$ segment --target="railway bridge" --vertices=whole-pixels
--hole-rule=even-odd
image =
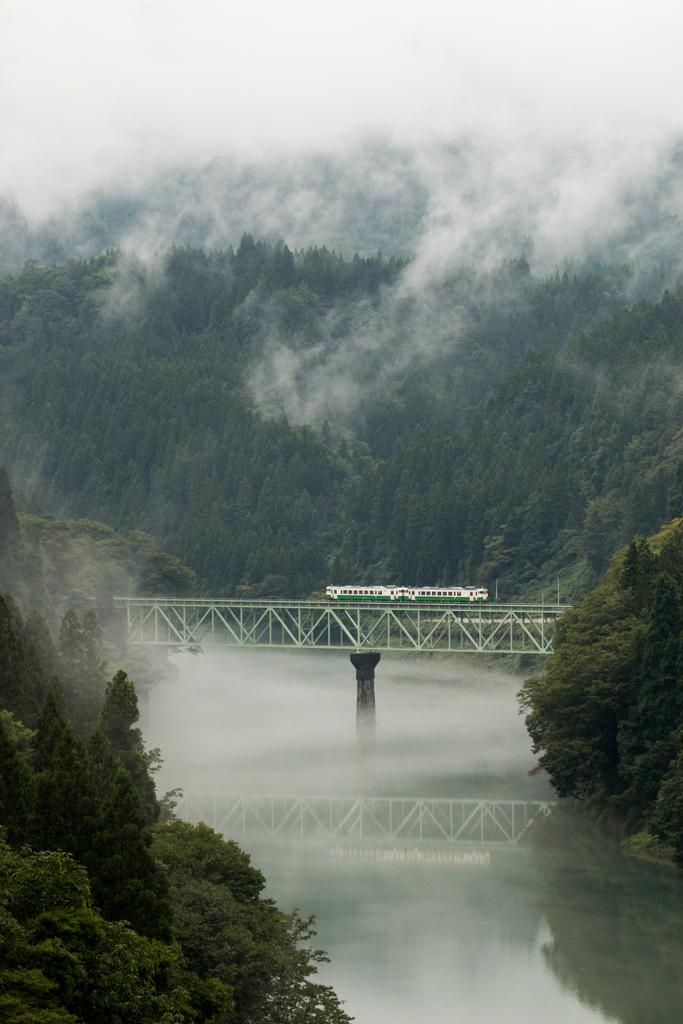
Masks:
[[[365,652],[519,654],[546,656],[551,653],[556,623],[568,605],[524,605],[477,603],[454,604],[312,601],[296,601],[285,599],[249,600],[197,598],[115,597],[115,605],[126,610],[129,642],[170,647],[217,646],[264,647]]]
[[[115,597],[115,605],[126,613],[129,642],[136,644],[149,644],[171,648],[198,649],[204,646],[347,651],[357,674],[357,728],[362,759],[371,759],[374,742],[375,702],[374,684],[375,670],[382,653],[430,653],[547,656],[552,653],[552,642],[557,622],[568,606],[477,603],[455,604],[451,603],[299,601],[287,599],[248,600],[199,598]]]

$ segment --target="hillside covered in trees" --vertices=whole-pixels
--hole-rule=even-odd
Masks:
[[[325,955],[311,946],[313,920],[282,912],[261,894],[266,880],[234,842],[227,842],[205,825],[192,826],[173,819],[173,794],[157,799],[154,776],[162,761],[159,750],[146,750],[139,727],[138,688],[123,670],[108,672],[103,634],[94,611],[64,613],[56,638],[40,610],[23,616],[11,595],[0,596],[0,1017],[9,1024],[146,1024],[293,1023],[326,1024],[349,1021],[332,989],[310,980]],[[0,569],[16,573],[26,555],[9,488],[0,486]],[[123,570],[115,556],[131,557],[120,537],[117,551],[109,550],[104,557],[114,572]],[[45,552],[29,546],[34,559]]]
[[[545,768],[559,796],[579,798],[599,813],[619,819],[627,835],[644,829],[674,848],[676,862],[683,868],[683,634],[681,627],[683,604],[683,521],[679,517],[648,541],[640,537],[614,557],[602,581],[561,618],[554,641],[554,653],[541,676],[527,680],[520,695],[540,767]]]
[[[535,278],[523,256],[487,273],[458,268],[417,286],[405,261],[378,257],[345,261],[325,248],[294,252],[245,237],[235,253],[174,249],[151,265],[116,252],[87,261],[46,268],[30,259],[21,274],[0,280],[0,370],[3,425],[0,459],[7,466],[20,509],[76,520],[97,520],[122,533],[142,529],[196,574],[197,593],[305,596],[333,581],[499,584],[501,597],[537,596],[561,580],[562,598],[573,599],[601,575],[615,550],[683,510],[683,472],[678,375],[683,340],[683,295],[666,293],[659,303],[627,301],[628,274],[622,267]]]

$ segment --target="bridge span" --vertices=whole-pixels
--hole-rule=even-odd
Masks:
[[[461,799],[373,796],[282,796],[206,794],[185,794],[176,809],[178,818],[195,823],[203,821],[228,838],[239,839],[262,836],[271,838],[324,840],[350,844],[394,843],[416,845],[424,844],[516,847],[535,817],[549,815],[554,801],[529,801],[506,799]]]
[[[322,601],[294,601],[287,599],[251,600],[196,598],[124,597],[114,598],[116,606],[126,610],[129,642],[134,643],[184,647],[203,646],[265,647],[294,649],[341,650],[351,652],[462,653],[550,655],[557,621],[568,606],[481,604],[453,605],[373,602],[357,604]]]

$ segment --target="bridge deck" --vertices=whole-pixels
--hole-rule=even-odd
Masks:
[[[384,602],[356,604],[319,601],[263,600],[143,598],[115,598],[116,606],[126,608],[129,642],[170,646],[226,646],[345,650],[349,651],[462,652],[547,655],[551,652],[555,625],[567,606],[478,604],[461,605],[425,604],[388,604]]]

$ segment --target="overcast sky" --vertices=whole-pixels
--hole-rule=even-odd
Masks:
[[[272,155],[293,150],[344,148],[361,135],[380,131],[396,142],[427,143],[473,133],[516,152],[521,168],[568,141],[612,152],[617,147],[639,154],[681,128],[683,63],[680,52],[683,6],[666,0],[575,0],[570,4],[520,0],[482,0],[465,3],[347,0],[343,5],[307,0],[41,0],[5,0],[0,9],[0,121],[0,192],[41,214],[61,199],[113,176],[138,174],[168,160],[209,158],[214,155]]]

